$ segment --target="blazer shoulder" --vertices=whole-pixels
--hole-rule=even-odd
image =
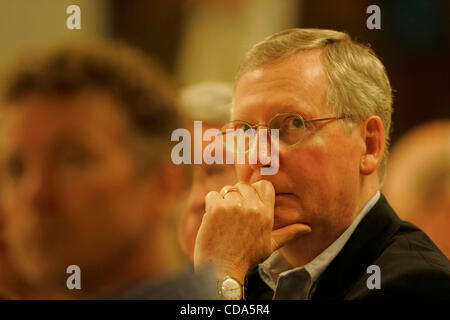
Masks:
[[[387,244],[387,245],[381,253],[372,263],[379,267],[381,285],[379,289],[368,289],[367,281],[372,274],[367,274],[360,279],[348,296],[348,298],[364,299],[376,298],[389,299],[404,299],[408,298],[427,299],[450,299],[450,262],[425,233],[421,230],[410,223],[401,220],[400,227]]]
[[[392,262],[394,257],[400,262],[404,263],[406,268],[421,268],[433,270],[440,270],[446,274],[450,274],[450,261],[423,231],[407,221],[401,221],[400,227],[389,243],[377,259],[387,263]]]

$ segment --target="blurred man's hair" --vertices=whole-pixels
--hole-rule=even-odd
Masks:
[[[264,67],[285,58],[293,56],[303,51],[318,48],[322,49],[321,55],[330,85],[328,91],[328,105],[339,115],[352,114],[356,120],[362,120],[372,115],[378,115],[382,120],[385,131],[385,152],[378,171],[381,184],[384,180],[388,155],[392,108],[392,91],[386,71],[383,65],[370,48],[352,41],[348,34],[331,30],[315,29],[289,29],[270,36],[254,46],[247,54],[241,66],[237,76],[237,80],[246,72],[250,70]]]
[[[188,118],[192,120],[200,120],[219,124],[223,124],[230,121],[231,107],[233,96],[233,83],[214,81],[210,81],[208,82],[201,82],[181,88],[180,97],[180,106],[183,114]]]
[[[130,141],[134,148],[138,148],[139,162],[150,163],[165,154],[170,145],[171,132],[180,126],[181,122],[178,112],[176,91],[167,77],[151,59],[137,50],[118,43],[83,42],[81,43],[60,45],[49,50],[35,52],[18,60],[6,76],[3,85],[1,95],[2,105],[16,101],[26,96],[34,94],[63,97],[71,97],[86,91],[91,91],[109,94],[123,113],[128,119],[134,131],[130,135]]]

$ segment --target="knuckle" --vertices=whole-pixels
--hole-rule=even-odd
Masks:
[[[216,201],[216,202],[211,203],[209,207],[210,210],[209,211],[210,214],[215,215],[221,212],[223,212],[224,208],[224,206],[220,201]]]
[[[260,186],[266,190],[269,189],[273,188],[273,187],[272,183],[267,180],[261,180],[260,183],[261,183]]]
[[[235,202],[237,201],[230,203],[230,209],[234,212],[242,212],[243,210],[243,206],[241,202]]]
[[[205,201],[213,201],[214,196],[216,192],[215,191],[211,191],[207,193],[205,197]]]
[[[216,213],[220,213],[225,211],[226,209],[226,204],[221,201],[217,201],[219,202],[216,202],[214,206],[214,210]]]
[[[259,214],[260,213],[260,209],[258,207],[254,206],[247,208],[247,210],[249,214],[254,216]]]

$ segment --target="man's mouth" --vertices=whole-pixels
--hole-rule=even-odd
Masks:
[[[292,193],[278,192],[274,195],[277,196],[293,196],[293,195]]]

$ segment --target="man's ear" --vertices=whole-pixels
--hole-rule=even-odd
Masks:
[[[377,116],[371,116],[364,120],[361,124],[361,132],[364,142],[365,147],[364,151],[361,155],[360,164],[360,172],[365,175],[369,175],[375,171],[376,171],[383,157],[385,145],[385,138],[384,127],[381,118]]]

